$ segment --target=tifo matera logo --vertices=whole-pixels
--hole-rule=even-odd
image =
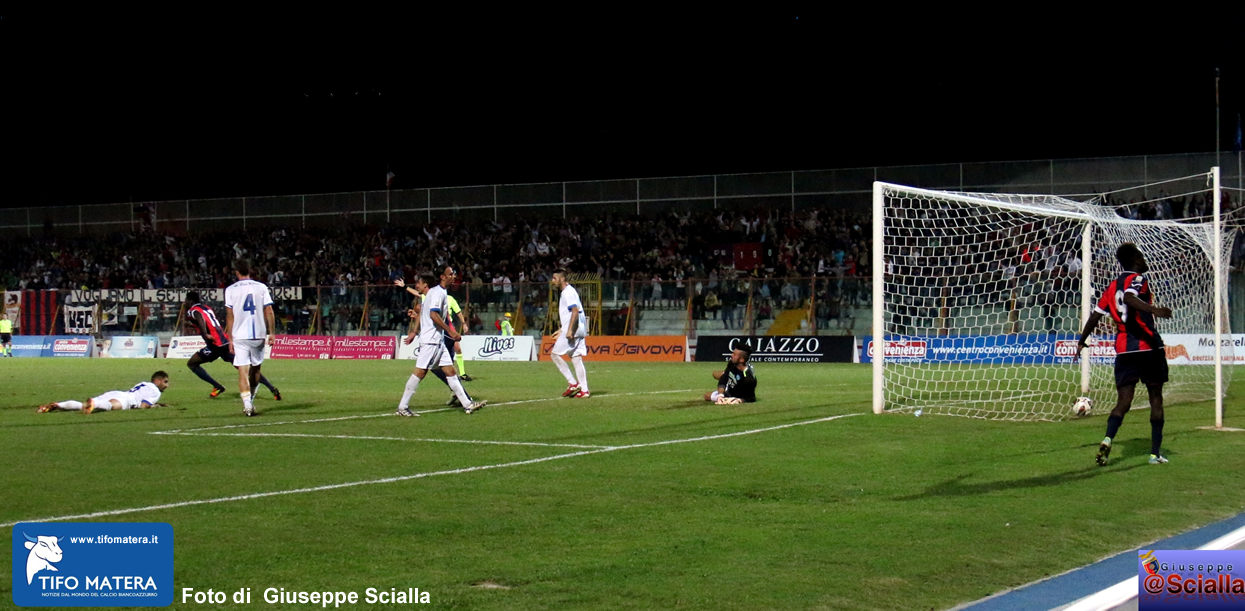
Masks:
[[[26,570],[28,585],[32,583],[35,574],[43,570],[58,571],[58,569],[50,563],[59,562],[63,559],[63,553],[58,543],[63,537],[59,539],[53,536],[44,536],[32,537],[23,532],[27,541],[24,545],[30,552],[28,556]]]

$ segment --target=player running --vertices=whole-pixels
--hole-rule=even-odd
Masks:
[[[738,404],[746,402],[750,403],[756,401],[755,391],[757,386],[757,380],[753,368],[749,363],[752,352],[752,347],[744,344],[735,348],[727,360],[725,370],[714,372],[713,376],[718,382],[717,390],[704,394],[704,400],[721,404]]]
[[[1141,251],[1133,243],[1125,243],[1117,249],[1117,260],[1124,271],[1106,287],[1084,327],[1078,345],[1078,356],[1103,316],[1109,316],[1115,321],[1118,332],[1115,343],[1116,357],[1114,368],[1118,398],[1116,405],[1108,417],[1106,435],[1099,447],[1096,458],[1097,465],[1106,465],[1113,441],[1132,403],[1137,382],[1145,384],[1149,395],[1152,438],[1150,464],[1164,464],[1169,460],[1160,453],[1164,420],[1162,389],[1168,378],[1168,366],[1162,340],[1153,318],[1172,318],[1171,308],[1152,306],[1153,297],[1146,274],[1148,266]]]
[[[564,268],[554,272],[551,283],[555,288],[561,291],[558,308],[561,325],[550,357],[569,385],[562,396],[573,398],[589,398],[590,394],[582,357],[587,354],[586,339],[588,332],[587,318],[582,309],[581,302],[577,291],[567,280],[568,273]],[[573,376],[563,357],[570,352],[578,380]]]
[[[127,391],[110,391],[82,402],[72,400],[46,404],[37,408],[38,414],[61,410],[70,411],[79,411],[88,414],[98,411],[145,409],[157,406],[162,392],[168,387],[169,380],[167,372],[157,370],[148,382],[141,382]]]
[[[468,415],[486,406],[486,401],[472,401],[467,395],[454,367],[450,348],[446,343],[447,339],[457,341],[460,336],[447,325],[443,317],[448,310],[445,290],[440,286],[438,277],[428,273],[420,276],[416,283],[415,290],[424,297],[416,328],[405,338],[404,343],[409,344],[418,337],[420,344],[416,367],[406,384],[404,392],[396,413],[401,416],[409,417],[419,415],[409,410],[409,401],[430,368],[440,368],[446,376],[446,383],[455,392]]]
[[[196,376],[214,386],[209,398],[214,398],[226,391],[225,387],[212,378],[201,365],[223,358],[231,364],[235,358],[224,329],[219,323],[214,311],[202,302],[198,291],[191,291],[187,293],[185,304],[187,308],[185,316],[188,324],[193,325],[206,343],[205,347],[190,357],[186,365]],[[270,383],[266,377],[261,374],[258,381],[272,392],[274,400],[281,401],[281,395],[278,389]]]
[[[259,382],[260,370],[264,357],[263,353],[265,344],[271,345],[273,340],[270,332],[275,326],[272,297],[267,286],[250,278],[250,263],[244,259],[238,259],[234,265],[238,281],[225,289],[225,305],[227,309],[227,327],[232,334],[225,340],[232,339],[234,358],[233,363],[239,373],[239,388],[244,407],[243,414],[249,417],[255,415],[251,391]]]

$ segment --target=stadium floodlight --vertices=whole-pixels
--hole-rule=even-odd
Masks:
[[[1222,397],[1231,373],[1232,351],[1227,314],[1227,262],[1231,244],[1219,215],[1219,169],[1195,177],[1204,184],[1213,182],[1214,206],[1209,218],[1175,220],[1130,220],[1098,198],[1083,202],[1052,195],[947,192],[875,182],[873,196],[873,338],[866,338],[865,360],[873,359],[873,412],[912,411],[1004,420],[1059,420],[1074,417],[1073,406],[1079,396],[1090,396],[1096,405],[1114,405],[1114,328],[1105,316],[1079,363],[1075,359],[1080,327],[1089,316],[1099,292],[1122,271],[1114,256],[1119,245],[1132,241],[1143,251],[1151,270],[1147,273],[1156,304],[1172,308],[1174,317],[1157,322],[1166,344],[1171,376],[1163,391],[1168,405],[1188,401],[1216,400],[1216,426],[1222,426]],[[1139,383],[1134,405],[1148,405],[1144,385]],[[877,337],[883,329],[886,347]]]

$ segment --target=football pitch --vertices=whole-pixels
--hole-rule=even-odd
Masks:
[[[269,361],[263,369],[284,395],[280,403],[260,389],[257,418],[243,418],[233,368],[216,362],[206,368],[231,391],[216,400],[181,361],[6,359],[0,361],[0,447],[4,448],[0,524],[47,520],[170,523],[175,531],[175,603],[182,607],[180,589],[253,590],[253,608],[307,608],[262,602],[262,591],[421,590],[434,609],[943,609],[1089,563],[1108,555],[1233,515],[1245,509],[1245,434],[1201,430],[1214,422],[1211,402],[1169,405],[1165,434],[1168,465],[1149,465],[1148,411],[1129,414],[1107,468],[1092,463],[1106,424],[1103,403],[1093,417],[1062,422],[997,422],[955,417],[871,414],[868,365],[757,364],[759,403],[731,406],[705,403],[713,363],[588,363],[591,399],[562,399],[563,381],[551,363],[469,363],[468,392],[491,405],[473,416],[445,408],[446,386],[429,375],[411,403],[419,419],[392,416],[412,363],[397,361]],[[165,407],[124,412],[35,414],[35,405],[131,387],[160,367],[172,374]],[[1226,426],[1245,427],[1245,380],[1237,374],[1226,403]],[[0,606],[11,605],[11,568],[0,573]]]

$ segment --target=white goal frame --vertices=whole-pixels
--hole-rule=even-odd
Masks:
[[[1090,204],[1065,200],[1067,207],[1048,208],[1021,203],[995,200],[976,194],[933,190],[875,181],[873,187],[872,301],[873,307],[872,334],[875,347],[872,357],[873,412],[878,415],[886,412],[885,376],[886,358],[886,308],[885,277],[886,272],[885,213],[887,190],[934,198],[949,199],[972,204],[1032,214],[1070,219],[1084,223],[1081,241],[1081,283],[1080,324],[1084,324],[1093,310],[1095,296],[1092,235],[1096,225],[1117,224],[1139,224],[1152,227],[1176,226],[1186,228],[1197,223],[1180,223],[1171,220],[1139,221],[1116,216],[1113,210],[1108,217],[1076,209]],[[1222,192],[1219,167],[1213,167],[1208,175],[1213,189],[1212,220],[1200,224],[1209,228],[1212,238],[1211,258],[1214,282],[1214,407],[1216,428],[1223,428],[1223,406],[1224,382],[1222,339],[1225,321],[1223,317],[1227,298],[1224,283],[1223,223],[1221,213]],[[1085,354],[1080,360],[1080,382],[1082,395],[1089,394],[1091,387],[1091,358]],[[1070,408],[1076,397],[1069,396],[1067,404]]]

